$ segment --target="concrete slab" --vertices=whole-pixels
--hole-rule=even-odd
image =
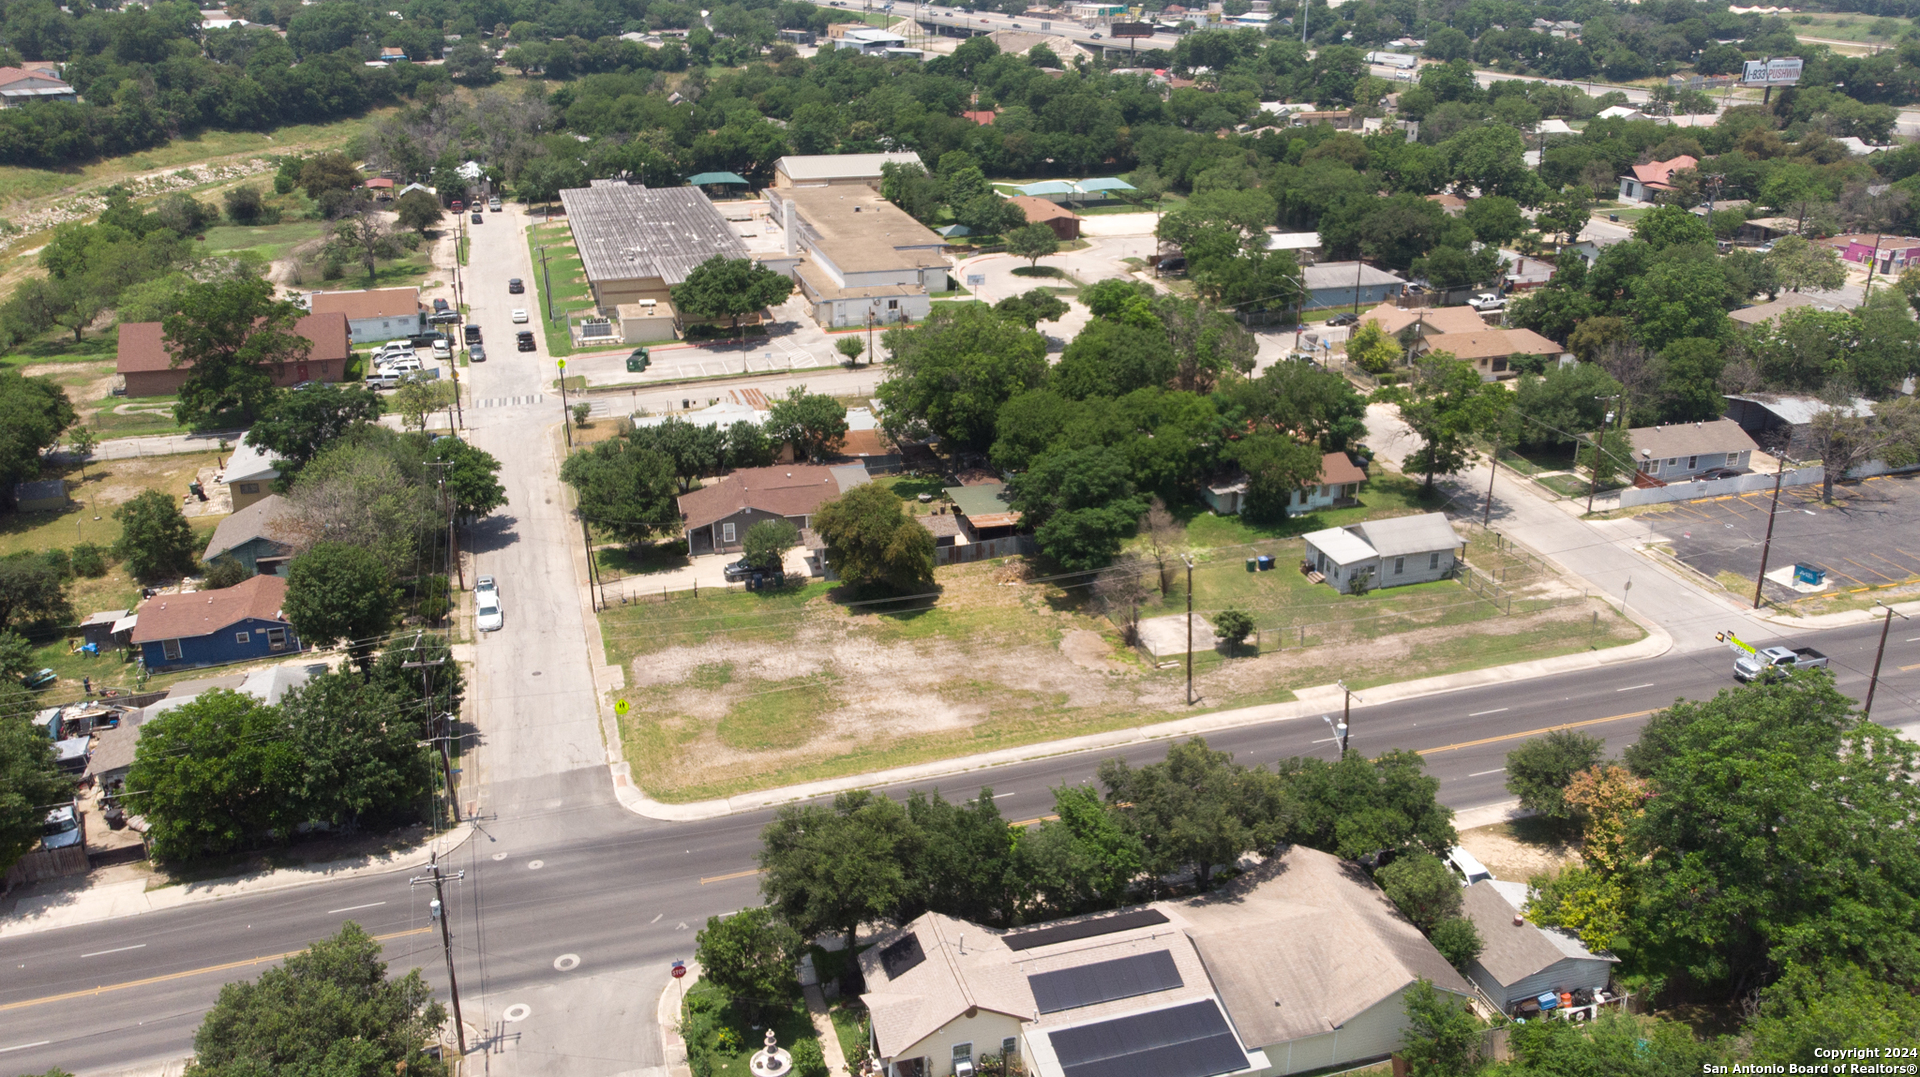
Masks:
[[[1187,654],[1189,649],[1189,639],[1186,613],[1143,620],[1139,623],[1138,630],[1142,646],[1156,658]],[[1220,641],[1212,627],[1203,616],[1193,615],[1191,648],[1195,654],[1214,649]]]

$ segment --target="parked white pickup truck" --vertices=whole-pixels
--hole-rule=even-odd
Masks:
[[[1483,312],[1502,310],[1506,304],[1506,300],[1495,293],[1478,293],[1468,301],[1468,305],[1476,311]]]

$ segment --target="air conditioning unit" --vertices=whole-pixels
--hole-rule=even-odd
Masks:
[[[657,307],[657,299],[646,298],[639,301],[639,305],[650,312],[654,311]]]

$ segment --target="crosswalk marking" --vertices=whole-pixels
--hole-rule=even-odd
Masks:
[[[528,405],[542,403],[545,399],[544,394],[531,394],[533,395],[477,399],[473,405],[480,408]]]

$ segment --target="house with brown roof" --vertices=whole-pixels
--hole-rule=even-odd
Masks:
[[[1324,453],[1320,471],[1316,479],[1293,492],[1287,511],[1292,516],[1327,508],[1349,506],[1368,476],[1347,453]],[[1247,476],[1239,474],[1209,484],[1201,490],[1203,499],[1217,515],[1238,515],[1244,510],[1249,483]]]
[[[994,110],[975,110],[973,111],[963,111],[960,116],[981,126],[993,125],[997,114]]]
[[[1025,213],[1028,223],[1043,223],[1049,226],[1061,241],[1069,241],[1079,239],[1081,217],[1065,207],[1044,198],[1023,195],[1011,197],[1007,200]]]
[[[76,91],[59,76],[54,65],[30,64],[23,66],[0,67],[0,108],[13,107],[37,101],[54,101],[75,102],[79,99]]]
[[[1255,867],[1216,893],[1001,932],[933,912],[881,934],[859,956],[870,1020],[870,1045],[889,1077],[967,1077],[983,1055],[1017,1059],[1033,1077],[1285,1075],[1385,1058],[1401,1047],[1406,1032],[1403,994],[1423,978],[1450,995],[1470,998],[1474,990],[1394,907],[1357,866],[1297,845]]]
[[[1480,313],[1467,306],[1443,307],[1401,307],[1391,302],[1385,302],[1361,314],[1360,324],[1375,323],[1391,337],[1410,327],[1422,338],[1449,333],[1471,333],[1487,331],[1490,327]]]
[[[1628,430],[1638,471],[1657,485],[1690,480],[1700,473],[1720,468],[1748,470],[1752,453],[1760,447],[1739,423],[1725,418],[1708,422],[1685,423]]]
[[[230,588],[200,592],[156,595],[138,606],[131,642],[141,649],[143,662],[147,670],[166,670],[270,658],[299,651],[302,646],[282,613],[288,583],[283,577],[258,575]]]
[[[784,519],[803,530],[811,527],[811,518],[821,504],[869,480],[862,465],[793,465],[735,470],[677,498],[689,555],[739,552],[747,529],[761,520]]]
[[[115,371],[123,380],[127,397],[173,396],[178,394],[190,371],[191,363],[173,366],[171,350],[165,345],[162,322],[133,322],[119,326]],[[283,388],[309,381],[335,382],[343,378],[350,353],[347,318],[339,314],[314,313],[297,319],[292,331],[312,344],[306,361],[275,363],[268,370],[275,385]]]
[[[427,313],[420,301],[418,288],[390,288],[382,289],[311,293],[310,309],[316,314],[343,314],[347,319],[349,335],[353,343],[360,346],[419,335],[426,331]]]
[[[1619,200],[1626,202],[1653,202],[1662,194],[1674,192],[1672,177],[1675,172],[1697,168],[1698,159],[1690,155],[1682,155],[1669,160],[1633,165],[1628,172],[1620,177]]]
[[[1472,332],[1443,333],[1424,338],[1415,344],[1413,350],[1416,356],[1442,350],[1475,366],[1483,381],[1509,380],[1530,367],[1573,361],[1572,353],[1560,345],[1529,329],[1483,329]]]

